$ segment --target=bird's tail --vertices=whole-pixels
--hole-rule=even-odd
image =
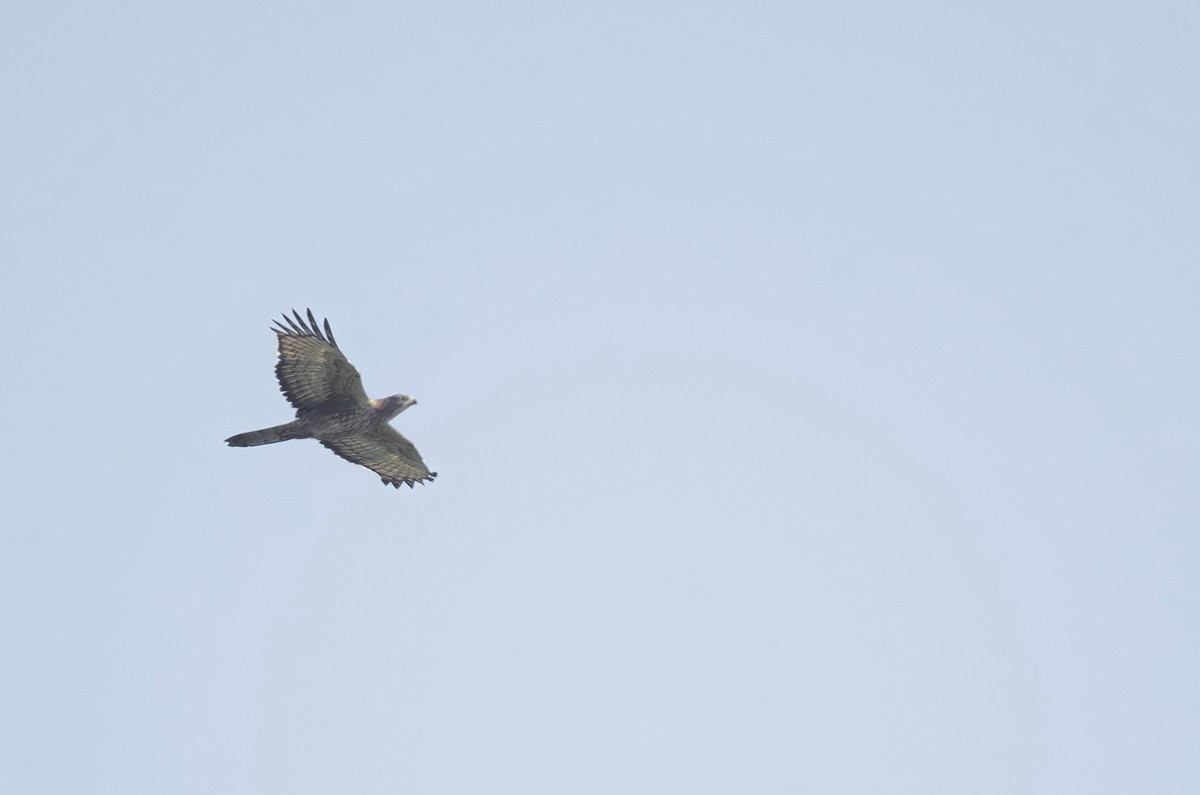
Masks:
[[[269,444],[306,437],[306,433],[302,432],[295,421],[285,424],[239,434],[232,436],[225,440],[229,446],[240,447],[245,447]]]

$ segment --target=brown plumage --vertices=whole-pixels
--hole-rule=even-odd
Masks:
[[[342,458],[372,470],[386,483],[395,487],[433,480],[438,474],[428,469],[413,444],[389,425],[388,421],[418,401],[401,394],[373,401],[366,395],[359,372],[342,353],[335,340],[327,318],[321,329],[310,308],[306,319],[293,309],[294,319],[284,314],[283,322],[275,321],[279,358],[275,370],[281,391],[296,410],[296,419],[286,424],[235,435],[225,441],[231,446],[242,447],[268,444],[294,439],[313,438]]]

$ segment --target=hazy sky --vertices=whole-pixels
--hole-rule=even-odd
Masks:
[[[1200,13],[1194,3],[306,3],[38,3],[0,9],[0,298],[5,326],[0,584],[0,790],[15,793],[548,793],[1180,794],[1200,791],[1200,375],[1200,102]],[[398,492],[311,442],[229,450],[221,439],[291,417],[273,379],[272,316],[305,306],[328,318],[372,395],[413,394],[421,403],[395,421],[442,475],[434,485]]]

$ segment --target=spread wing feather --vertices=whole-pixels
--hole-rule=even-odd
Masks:
[[[388,424],[384,424],[377,431],[320,441],[322,445],[347,461],[366,467],[380,476],[384,484],[399,488],[402,483],[411,487],[418,482],[432,481],[438,473],[429,471],[414,445]]]
[[[282,393],[296,409],[298,414],[325,405],[366,407],[370,404],[359,373],[339,349],[327,318],[321,328],[310,308],[306,319],[293,309],[294,320],[284,313],[283,322],[275,321],[279,358],[275,369]]]

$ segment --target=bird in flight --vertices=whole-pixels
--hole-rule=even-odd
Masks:
[[[428,469],[414,445],[389,425],[390,420],[417,402],[413,397],[399,394],[380,399],[370,399],[365,392],[359,372],[340,350],[326,318],[321,329],[310,308],[306,319],[293,309],[294,320],[285,313],[272,330],[277,336],[278,360],[275,370],[281,391],[296,410],[296,419],[288,423],[232,436],[224,441],[232,447],[247,447],[298,439],[312,438],[344,459],[367,468],[379,475],[383,483],[397,487],[434,480],[438,474]]]

